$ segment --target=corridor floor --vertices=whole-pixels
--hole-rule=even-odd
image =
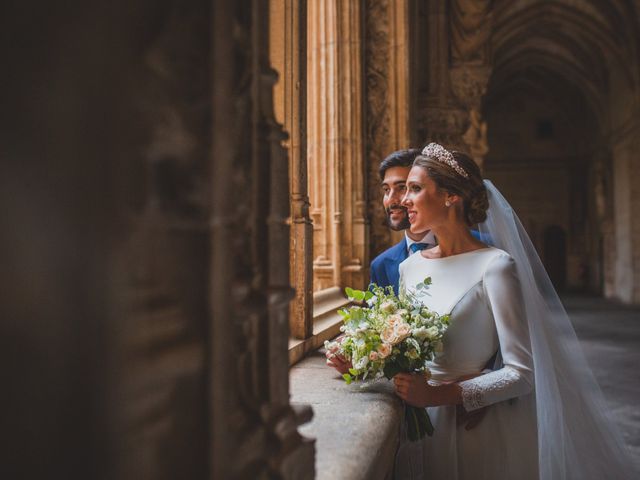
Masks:
[[[637,472],[640,471],[640,308],[624,306],[598,298],[582,296],[564,296],[563,302],[572,321],[591,367],[603,391],[613,417],[617,422],[627,445],[631,451]]]

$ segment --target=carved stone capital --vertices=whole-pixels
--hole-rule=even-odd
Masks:
[[[434,141],[450,148],[463,149],[465,144],[461,137],[467,128],[469,116],[465,109],[452,105],[427,105],[421,109],[421,114],[419,118],[419,124],[422,130],[427,132],[429,141]]]
[[[466,65],[461,65],[450,68],[451,87],[454,94],[461,104],[470,110],[475,109],[479,111],[481,106],[481,100],[486,92],[489,78],[492,70],[490,66],[474,65]]]

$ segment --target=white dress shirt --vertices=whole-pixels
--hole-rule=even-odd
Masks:
[[[408,236],[405,230],[406,246],[409,256],[416,252],[410,251],[410,246],[414,243],[425,243],[430,246],[427,248],[431,248],[437,244],[435,236],[431,230],[418,242],[414,241]]]

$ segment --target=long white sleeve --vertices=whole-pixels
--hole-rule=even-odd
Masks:
[[[492,260],[483,277],[483,287],[494,318],[504,366],[500,369],[461,383],[464,408],[469,411],[530,393],[534,385],[533,364],[528,328],[519,282],[514,261],[510,256],[503,254]]]

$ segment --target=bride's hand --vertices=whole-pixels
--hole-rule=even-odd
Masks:
[[[340,374],[344,374],[349,372],[349,370],[352,366],[350,362],[341,355],[337,353],[332,353],[327,351],[325,355],[327,359],[326,362],[327,365],[337,370]]]
[[[428,384],[426,379],[423,374],[419,373],[418,374],[400,373],[393,377],[396,394],[408,404],[417,407],[424,407],[432,405],[431,401],[433,396],[433,391],[434,387]]]
[[[443,405],[454,405],[462,403],[462,399],[461,388],[455,383],[443,385],[430,385],[427,381],[423,374],[398,373],[393,379],[397,395],[410,405],[417,407],[429,407]]]
[[[332,350],[327,350],[325,354],[326,358],[326,362],[328,366],[332,367],[337,370],[340,374],[344,374],[349,372],[349,370],[352,366],[351,362],[349,361],[338,352],[339,348],[336,348]],[[340,336],[334,340],[337,344],[341,343],[344,338],[343,336]]]

